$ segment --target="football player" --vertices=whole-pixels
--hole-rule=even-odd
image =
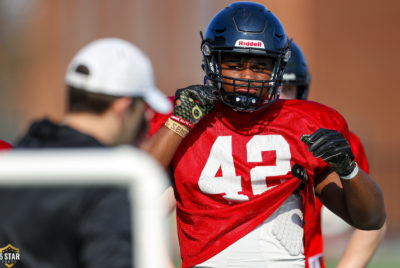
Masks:
[[[296,43],[292,41],[290,45],[291,56],[285,68],[285,72],[283,76],[283,86],[280,98],[287,99],[298,99],[303,100],[307,99],[311,82],[311,77],[304,54]],[[386,224],[381,229],[377,230],[367,231],[355,229],[351,238],[337,267],[366,267],[380,243],[385,233]],[[315,227],[309,250],[306,257],[309,267],[325,267],[323,256],[323,241],[321,231],[321,224],[315,225]],[[349,142],[358,165],[364,172],[369,173],[369,166],[364,149],[359,139],[353,132],[349,132]],[[316,221],[321,222],[321,211],[322,205],[320,201],[316,199],[317,209],[317,217]]]
[[[167,116],[155,116],[150,133],[155,133],[144,147],[166,167],[170,164],[174,177],[174,188],[177,210],[177,226],[183,267],[305,267],[305,255],[309,245],[310,232],[315,224],[315,195],[328,207],[353,226],[362,229],[379,229],[385,221],[385,209],[381,190],[371,177],[358,168],[347,140],[349,133],[345,120],[338,112],[319,103],[296,100],[278,100],[285,65],[290,57],[287,38],[283,27],[275,15],[260,4],[249,2],[236,2],[221,10],[208,25],[201,46],[204,61],[205,85],[195,85],[176,90],[173,113]]]

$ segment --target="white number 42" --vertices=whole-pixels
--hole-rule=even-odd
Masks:
[[[242,190],[241,181],[241,176],[236,175],[232,151],[232,136],[219,136],[213,144],[209,157],[203,169],[198,182],[201,192],[209,194],[224,194],[223,197],[228,200],[244,201],[249,199],[247,195],[239,194]],[[272,166],[256,166],[250,170],[250,174],[252,189],[254,195],[260,194],[275,186],[267,186],[265,177],[272,176],[286,175],[291,169],[290,163],[291,155],[289,144],[281,135],[255,135],[250,139],[246,145],[247,158],[247,162],[262,162],[262,152],[269,151],[275,151],[276,155],[276,164]],[[215,177],[219,169],[221,169],[222,177]]]

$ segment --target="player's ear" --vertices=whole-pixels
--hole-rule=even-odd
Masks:
[[[110,108],[115,115],[120,119],[122,119],[123,118],[126,111],[130,106],[132,102],[132,99],[127,97],[122,97],[113,101],[113,102],[110,107]]]

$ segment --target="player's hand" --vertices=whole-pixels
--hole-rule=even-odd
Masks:
[[[173,115],[183,119],[193,124],[198,123],[202,117],[210,112],[214,107],[216,101],[216,97],[213,92],[213,88],[209,86],[199,85],[193,85],[188,87],[177,90],[175,94],[175,100],[173,112]]]
[[[340,177],[345,177],[352,173],[357,166],[350,146],[348,142],[343,135],[339,132],[332,130],[322,128],[317,130],[317,131],[310,135],[302,135],[301,139],[304,143],[308,145],[309,152],[312,152],[315,157],[320,157],[326,162],[337,172]]]

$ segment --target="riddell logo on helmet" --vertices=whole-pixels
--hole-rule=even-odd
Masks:
[[[264,43],[262,41],[258,40],[250,40],[240,39],[236,41],[235,46],[236,47],[248,47],[261,48],[265,48]]]
[[[283,79],[286,80],[296,80],[296,74],[294,73],[284,73],[283,75]]]

